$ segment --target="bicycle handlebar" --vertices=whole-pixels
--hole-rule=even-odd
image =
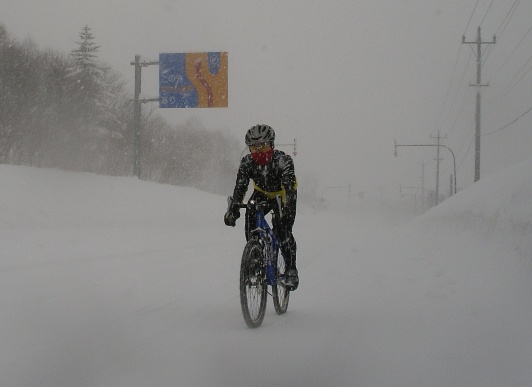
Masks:
[[[270,204],[266,201],[259,201],[251,200],[247,203],[234,203],[233,197],[229,196],[227,200],[228,202],[228,209],[235,208],[244,209],[248,208],[258,210],[265,210],[270,208]],[[278,195],[276,199],[279,211],[279,216],[282,217],[282,204],[281,197]]]

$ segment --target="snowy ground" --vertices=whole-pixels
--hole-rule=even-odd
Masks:
[[[226,198],[189,189],[148,183],[129,178],[118,178],[0,165],[0,386],[121,386],[126,387],[143,386],[454,386],[531,386],[532,378],[532,160],[493,178],[486,178],[415,220],[389,222],[384,214],[359,205],[339,211],[300,206],[295,228],[299,249],[300,288],[292,294],[287,315],[276,316],[270,298],[263,326],[248,330],[241,315],[238,294],[238,270],[244,241],[242,218],[235,229],[223,226]]]

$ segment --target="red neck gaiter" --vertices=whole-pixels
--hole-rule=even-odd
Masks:
[[[251,153],[251,155],[254,161],[261,166],[263,166],[267,164],[271,159],[273,154],[273,148],[270,148],[268,151]]]

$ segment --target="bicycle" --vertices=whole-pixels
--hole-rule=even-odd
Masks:
[[[268,291],[268,286],[271,286],[274,306],[276,313],[280,315],[286,312],[288,306],[290,291],[283,283],[283,276],[286,270],[285,259],[282,253],[279,260],[279,243],[265,216],[270,208],[268,202],[258,202],[251,200],[246,204],[234,204],[229,196],[227,205],[239,208],[247,208],[256,212],[256,227],[251,231],[251,235],[243,251],[240,270],[240,298],[242,313],[247,326],[251,328],[259,327],[262,323],[265,315]],[[281,214],[281,198],[277,196],[277,204]]]

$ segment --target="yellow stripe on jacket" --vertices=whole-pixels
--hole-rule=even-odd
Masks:
[[[274,199],[278,196],[281,196],[282,202],[283,203],[287,202],[286,201],[286,192],[284,188],[284,186],[281,190],[272,192],[266,191],[260,187],[253,181],[253,185],[254,189],[255,190],[263,194],[268,198],[270,199]],[[297,189],[298,184],[296,179],[295,183],[294,184],[294,189]]]

